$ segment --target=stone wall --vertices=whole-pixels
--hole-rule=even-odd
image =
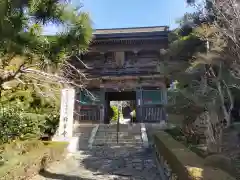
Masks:
[[[219,169],[209,166],[205,166],[204,160],[191,151],[186,147],[182,144],[173,139],[170,135],[162,131],[157,133],[154,137],[154,145],[156,156],[156,158],[159,163],[161,174],[163,180],[170,180],[174,179],[183,180],[237,180],[225,172]]]
[[[162,180],[177,180],[178,178],[177,174],[173,172],[169,164],[168,163],[164,158],[159,152],[156,145],[154,145],[155,153],[155,157],[156,157],[159,168],[160,173],[161,177]]]
[[[233,165],[237,174],[237,178],[238,176],[240,179],[240,124],[236,124],[231,127],[231,128],[224,130],[223,136],[222,151],[222,155],[223,155],[228,158],[230,158],[233,163]]]

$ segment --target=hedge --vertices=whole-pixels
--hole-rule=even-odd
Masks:
[[[214,168],[209,166],[204,166],[204,159],[203,159],[190,150],[178,141],[174,140],[172,136],[163,131],[159,132],[154,135],[154,141],[156,150],[168,163],[173,172],[177,175],[179,180],[235,180],[235,178],[234,178],[225,172],[219,169]]]
[[[66,149],[67,143],[63,142],[51,142],[31,141],[25,141],[23,142],[19,142],[14,145],[10,144],[0,148],[2,151],[0,154],[3,156],[4,160],[2,165],[0,165],[0,180],[9,180],[13,179],[16,180],[20,180],[27,179],[33,176],[46,167],[50,162],[61,160]],[[21,145],[16,150],[17,144],[23,144]],[[11,158],[9,156],[12,154]]]

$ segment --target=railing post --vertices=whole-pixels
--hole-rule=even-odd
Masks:
[[[120,127],[119,118],[119,105],[118,107],[118,111],[117,124],[117,145],[119,142],[119,125]]]
[[[143,105],[143,91],[141,87],[140,91],[141,95],[140,93],[140,111],[141,119],[141,123],[143,123],[143,116],[142,118],[143,115],[143,111],[142,113],[143,109],[142,107]]]

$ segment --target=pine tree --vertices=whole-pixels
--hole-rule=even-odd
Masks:
[[[0,3],[0,92],[5,89],[8,89],[16,85],[29,83],[44,84],[43,80],[47,81],[46,78],[56,82],[65,83],[70,83],[70,80],[65,79],[60,72],[62,71],[63,64],[66,64],[68,58],[86,50],[91,40],[92,36],[91,22],[88,14],[83,12],[78,8],[71,7],[68,3],[60,0],[1,0]],[[57,25],[63,30],[58,32],[57,36],[47,36],[43,35],[42,31],[45,26],[52,24]]]

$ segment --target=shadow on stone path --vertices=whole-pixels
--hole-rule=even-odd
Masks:
[[[159,180],[159,174],[153,158],[153,153],[151,149],[145,149],[139,146],[117,146],[113,147],[105,146],[100,147],[95,147],[91,150],[83,153],[86,158],[79,160],[80,164],[84,166],[85,168],[90,170],[93,172],[98,172],[102,174],[109,174],[117,176],[122,178],[136,180]]]
[[[106,146],[94,146],[91,150],[87,149],[81,149],[71,157],[63,161],[54,164],[43,172],[39,172],[39,174],[31,180],[160,180],[159,173],[152,155],[152,149],[145,149],[139,146],[116,146],[112,147]]]

